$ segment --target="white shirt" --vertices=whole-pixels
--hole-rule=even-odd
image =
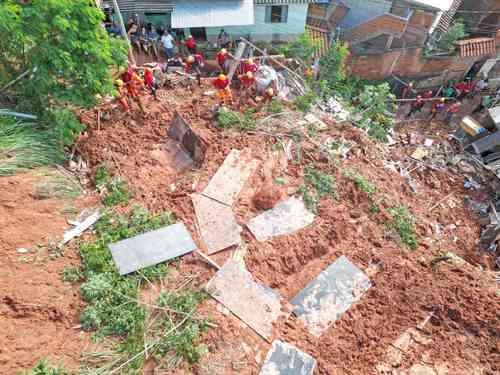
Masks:
[[[164,47],[164,48],[168,49],[172,49],[174,47],[173,44],[174,38],[169,34],[167,34],[162,36],[161,41]]]

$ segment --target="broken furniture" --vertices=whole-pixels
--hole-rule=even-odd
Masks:
[[[181,223],[177,223],[172,225],[117,242],[109,245],[113,260],[121,276],[174,258],[196,250],[196,245],[186,227]]]
[[[258,241],[263,241],[279,235],[286,235],[291,234],[311,224],[314,220],[315,215],[308,210],[301,199],[292,197],[287,200],[278,204],[273,208],[264,212],[250,220],[247,226]]]
[[[245,267],[244,263],[230,258],[224,265],[207,284],[205,288],[210,295],[228,309],[257,333],[268,341],[272,335],[273,325],[281,314],[281,297],[271,289],[261,284],[255,282],[251,274]]]
[[[348,310],[351,305],[360,299],[363,294],[372,286],[368,276],[348,260],[345,256],[341,256],[307,285],[304,289],[297,294],[290,302],[294,307],[293,312],[299,319],[303,321],[311,334],[318,337],[329,328],[332,323],[339,319],[344,312]]]
[[[279,340],[274,340],[272,346],[267,355],[263,365],[258,375],[312,375],[316,367],[316,361],[313,357],[306,353],[289,344]]]

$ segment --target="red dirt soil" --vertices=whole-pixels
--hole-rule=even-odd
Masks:
[[[0,190],[2,194],[0,202],[0,283],[0,374],[14,374],[21,370],[31,368],[40,358],[49,357],[56,363],[63,362],[67,368],[78,369],[81,354],[90,343],[88,334],[74,327],[79,324],[78,315],[82,302],[79,295],[79,285],[73,285],[62,281],[59,274],[66,266],[80,263],[73,249],[66,249],[64,256],[53,259],[49,258],[48,243],[60,240],[64,231],[69,228],[65,217],[59,211],[70,203],[59,199],[37,199],[33,185],[43,178],[30,173],[0,178]],[[96,204],[94,197],[86,197],[73,204],[78,209]],[[27,253],[17,252],[20,247],[31,250]]]

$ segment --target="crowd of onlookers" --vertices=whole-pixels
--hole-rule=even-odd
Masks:
[[[479,113],[492,107],[500,102],[500,87],[496,91],[492,89],[487,78],[482,78],[476,81],[468,78],[460,82],[450,82],[436,91],[430,90],[422,92],[417,92],[413,87],[412,82],[405,86],[402,93],[402,99],[413,99],[410,103],[410,109],[406,117],[409,118],[422,111],[426,103],[431,103],[429,121],[438,116],[442,117],[442,120],[449,124],[454,114],[460,113],[464,99],[476,103],[472,110],[472,114]],[[478,95],[482,98],[479,101],[475,99]]]

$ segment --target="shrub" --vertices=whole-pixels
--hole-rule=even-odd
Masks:
[[[298,36],[293,42],[284,44],[279,48],[280,53],[284,55],[288,58],[296,58],[300,59],[306,63],[310,62],[314,54],[321,44],[321,41],[313,38],[308,32],[304,32],[304,33]]]
[[[392,220],[387,223],[387,226],[397,234],[403,244],[412,250],[415,250],[418,246],[418,241],[417,236],[414,229],[415,218],[410,212],[407,207],[401,206],[397,206],[388,209],[388,213],[392,216]]]
[[[302,196],[304,203],[309,210],[315,213],[317,212],[317,207],[321,199],[327,196],[334,198],[336,198],[336,190],[335,177],[318,170],[311,166],[307,166],[305,170],[304,181],[304,185],[300,187],[298,191]]]

